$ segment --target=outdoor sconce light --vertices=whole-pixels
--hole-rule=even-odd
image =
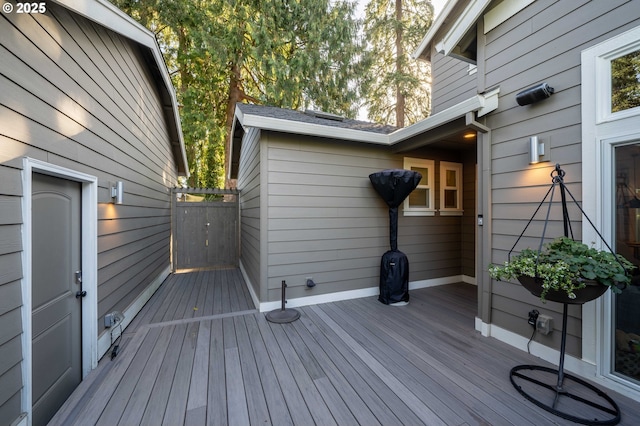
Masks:
[[[544,158],[546,159],[540,158],[545,156],[545,149],[544,142],[539,140],[538,136],[532,136],[529,140],[530,144],[529,153],[529,164],[536,164],[543,161],[549,161],[549,158]]]
[[[518,104],[522,106],[532,104],[539,101],[547,98],[551,96],[554,92],[554,88],[549,86],[547,83],[541,83],[541,84],[531,87],[520,92],[516,96],[516,100]]]
[[[114,184],[116,185],[111,187],[111,194],[112,202],[115,204],[122,204],[123,202],[123,181],[119,181]]]

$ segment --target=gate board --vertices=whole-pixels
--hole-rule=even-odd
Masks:
[[[176,269],[210,268],[225,267],[238,267],[238,238],[239,232],[237,191],[197,189],[179,190],[174,190],[174,264]],[[224,194],[225,198],[218,201],[200,201],[190,202],[176,201],[184,198],[177,191],[183,191],[189,194]]]

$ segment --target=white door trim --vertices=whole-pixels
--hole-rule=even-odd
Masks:
[[[23,186],[22,209],[23,222],[22,229],[23,246],[22,257],[23,276],[21,284],[23,301],[22,312],[23,333],[22,338],[22,351],[23,355],[22,370],[23,387],[22,392],[22,411],[28,413],[28,422],[31,423],[32,399],[32,382],[31,378],[32,364],[31,342],[32,338],[31,321],[32,248],[31,244],[32,174],[35,172],[82,183],[82,202],[81,207],[82,227],[81,254],[82,252],[83,290],[87,290],[87,296],[82,299],[82,375],[83,379],[93,369],[97,367],[98,358],[97,345],[97,196],[98,182],[97,177],[32,158],[24,157],[23,162],[22,182]]]
[[[610,244],[613,242],[613,207],[615,198],[613,172],[613,150],[615,146],[637,139],[639,130],[640,107],[618,112],[611,113],[611,86],[610,61],[640,48],[640,25],[582,51],[581,55],[582,139],[582,197],[583,209]],[[634,392],[637,398],[640,387],[612,373],[611,347],[612,343],[611,329],[612,325],[611,310],[612,296],[607,292],[604,297],[583,305],[582,316],[582,360],[595,364],[597,375],[608,380],[612,388],[621,392]],[[582,239],[589,242],[594,241],[601,249],[603,245],[587,221],[582,220]]]

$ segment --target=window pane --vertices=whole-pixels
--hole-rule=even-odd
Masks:
[[[640,186],[640,143],[615,147],[615,156],[616,196],[615,200],[616,212],[615,228],[616,232],[615,251],[621,254],[636,265],[640,265],[640,202],[638,190]],[[614,335],[612,353],[614,371],[640,384],[640,316],[637,309],[640,304],[640,287],[635,277],[631,284],[619,294],[613,294],[613,327],[612,334]]]
[[[419,185],[429,185],[428,178],[428,170],[427,168],[419,167],[411,167],[411,170],[414,171],[419,172],[422,176],[421,181],[420,179]]]
[[[446,186],[451,187],[456,187],[456,180],[457,174],[455,170],[447,170],[446,173]]]
[[[428,189],[424,189],[416,188],[409,196],[409,207],[428,207]]]
[[[447,208],[457,208],[457,190],[449,190],[445,189],[444,192],[444,207]]]
[[[626,55],[611,61],[611,91],[612,95],[611,104],[611,111],[616,112],[625,110],[640,106],[640,50]]]

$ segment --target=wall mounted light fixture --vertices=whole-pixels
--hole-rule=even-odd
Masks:
[[[547,83],[541,83],[541,84],[531,87],[520,92],[516,96],[516,100],[518,104],[522,106],[531,104],[550,97],[554,92],[554,88],[549,86]]]
[[[119,181],[114,184],[116,185],[111,187],[111,194],[112,202],[115,204],[122,204],[123,202],[123,181]]]
[[[544,161],[551,161],[545,157],[545,145],[543,141],[539,140],[538,136],[532,136],[529,140],[529,155],[530,153],[529,160],[529,164],[535,164]]]

